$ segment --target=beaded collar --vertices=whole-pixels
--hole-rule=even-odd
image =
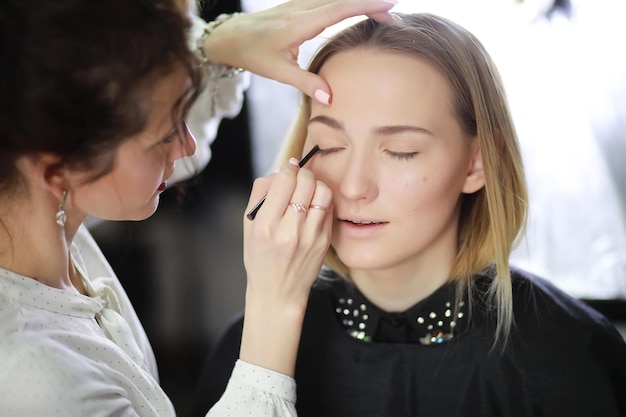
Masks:
[[[466,322],[466,301],[460,301],[458,308],[455,308],[455,284],[447,284],[441,287],[427,298],[419,302],[410,308],[400,313],[391,313],[383,311],[372,303],[355,287],[345,283],[339,278],[333,282],[334,305],[336,316],[348,335],[358,340],[365,342],[407,343],[426,345],[436,345],[446,343],[461,332]]]

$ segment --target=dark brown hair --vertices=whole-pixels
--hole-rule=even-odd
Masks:
[[[20,181],[14,161],[22,155],[46,152],[57,154],[64,163],[75,168],[94,170],[96,178],[107,173],[111,168],[115,149],[126,139],[145,128],[149,109],[144,97],[155,82],[182,65],[191,78],[191,86],[179,99],[176,111],[180,115],[192,102],[201,86],[201,78],[197,61],[187,45],[186,32],[188,22],[175,0],[1,0],[0,10],[0,193],[13,189]]]

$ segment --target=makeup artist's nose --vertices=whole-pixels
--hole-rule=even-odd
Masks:
[[[186,124],[187,123],[183,123],[179,140],[177,140],[174,148],[171,155],[171,159],[174,161],[183,157],[191,156],[195,153],[197,144],[196,140]]]
[[[340,181],[339,191],[346,199],[355,200],[370,200],[376,197],[378,190],[375,179],[376,175],[376,170],[372,158],[360,152],[352,151],[351,152],[341,176]]]

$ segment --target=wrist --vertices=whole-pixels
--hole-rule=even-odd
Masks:
[[[194,53],[206,69],[211,79],[229,78],[234,76],[243,71],[242,69],[218,62],[212,59],[211,48],[211,42],[210,38],[213,33],[220,25],[241,13],[234,13],[230,14],[220,14],[215,20],[208,22],[204,22],[203,26],[194,48]]]
[[[304,316],[306,308],[283,306],[272,306],[263,308],[259,305],[250,305],[246,304],[245,312],[240,357],[243,361],[289,376],[293,376],[295,371],[295,365]]]

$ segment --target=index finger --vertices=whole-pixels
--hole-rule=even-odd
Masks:
[[[306,29],[308,40],[320,34],[323,30],[348,18],[365,15],[370,16],[380,22],[385,22],[392,21],[392,17],[388,12],[397,2],[397,0],[318,0],[313,3],[313,7],[308,11],[306,20],[302,22]]]

